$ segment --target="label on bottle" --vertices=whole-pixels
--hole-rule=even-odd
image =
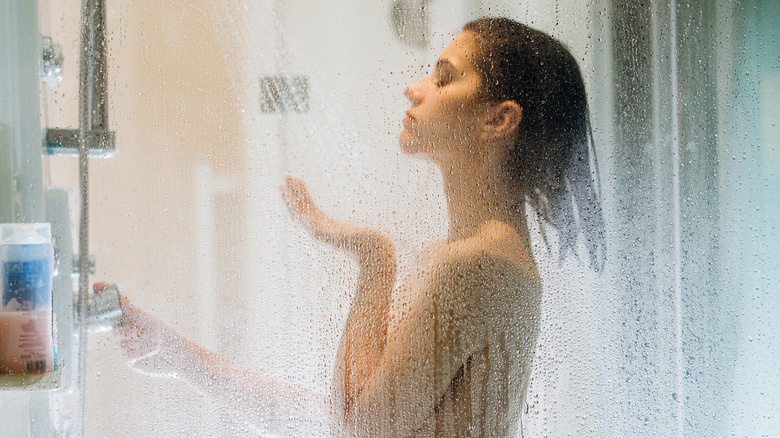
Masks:
[[[0,374],[34,374],[50,372],[54,371],[54,361],[52,343],[51,310],[46,310],[28,311],[0,312]]]
[[[54,371],[54,364],[52,336],[51,279],[50,266],[47,259],[3,262],[3,287],[2,308],[0,308],[0,374],[36,374]]]
[[[49,267],[49,261],[44,259],[19,262],[2,262],[5,286],[5,291],[3,295],[2,310],[10,311],[19,310],[30,310],[51,307],[51,275]]]

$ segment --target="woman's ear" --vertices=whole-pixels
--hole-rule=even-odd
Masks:
[[[522,119],[522,108],[516,102],[507,100],[500,103],[492,107],[483,133],[487,139],[497,139],[506,137],[515,133]]]

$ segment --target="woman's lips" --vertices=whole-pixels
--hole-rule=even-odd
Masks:
[[[403,120],[404,125],[408,125],[414,122],[415,120],[413,116],[411,115],[409,111],[406,111],[405,115],[406,115]]]

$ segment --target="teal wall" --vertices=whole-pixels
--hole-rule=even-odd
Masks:
[[[770,436],[780,431],[780,340],[780,183],[780,38],[780,2],[753,0],[733,6],[733,35],[736,39],[732,47],[730,69],[723,74],[732,80],[720,97],[719,104],[725,110],[720,133],[721,199],[722,203],[721,266],[726,294],[732,299],[728,306],[723,308],[723,316],[734,320],[732,332],[726,334],[733,343],[733,383],[730,388],[726,428],[739,436]]]
[[[0,172],[0,221],[13,222],[38,222],[43,220],[42,177],[42,145],[39,97],[41,52],[41,38],[38,28],[38,10],[36,1],[0,0],[0,68],[0,134],[0,157],[3,161]],[[16,183],[9,188],[10,179],[7,173],[12,166]],[[18,191],[22,202],[12,200],[12,190]]]

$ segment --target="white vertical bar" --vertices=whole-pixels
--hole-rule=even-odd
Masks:
[[[196,165],[194,172],[195,176],[195,203],[197,227],[198,231],[194,237],[198,241],[197,270],[198,282],[202,292],[199,301],[199,317],[202,322],[199,326],[200,342],[209,347],[214,348],[215,337],[211,329],[216,322],[216,288],[214,264],[215,253],[213,207],[211,200],[213,193],[211,185],[213,180],[213,175],[210,167],[207,163],[201,162]]]
[[[200,287],[203,293],[199,301],[199,314],[203,323],[199,326],[200,342],[211,348],[225,347],[217,344],[218,340],[213,328],[218,321],[218,299],[222,294],[217,282],[218,276],[216,265],[218,255],[216,238],[218,230],[218,225],[215,221],[216,211],[214,203],[216,196],[228,194],[237,190],[239,185],[234,178],[217,176],[207,162],[199,162],[195,168],[195,201],[197,228],[198,232],[196,236],[199,250],[197,272]]]
[[[10,127],[0,120],[0,223],[8,223],[14,221],[14,193],[15,193],[13,173],[13,154],[12,131]],[[7,86],[2,83],[2,77],[0,77],[0,88]],[[0,98],[2,98],[2,91],[0,91]]]
[[[673,260],[675,305],[676,371],[677,416],[678,437],[684,437],[684,369],[682,327],[682,316],[681,253],[681,229],[680,176],[680,134],[679,130],[678,97],[677,34],[676,11],[676,0],[672,0],[670,4],[670,33],[671,93],[672,163],[673,179],[672,177],[673,191],[672,197],[673,205],[673,247],[674,253]]]
[[[16,29],[15,37],[18,50],[16,54],[17,69],[16,86],[18,90],[16,94],[15,109],[18,113],[15,117],[17,123],[13,138],[18,148],[17,165],[17,188],[22,198],[21,211],[17,211],[17,221],[26,222],[39,222],[43,220],[42,161],[42,143],[39,101],[41,50],[41,39],[38,29],[38,12],[37,1],[16,1],[17,21],[10,27]]]

